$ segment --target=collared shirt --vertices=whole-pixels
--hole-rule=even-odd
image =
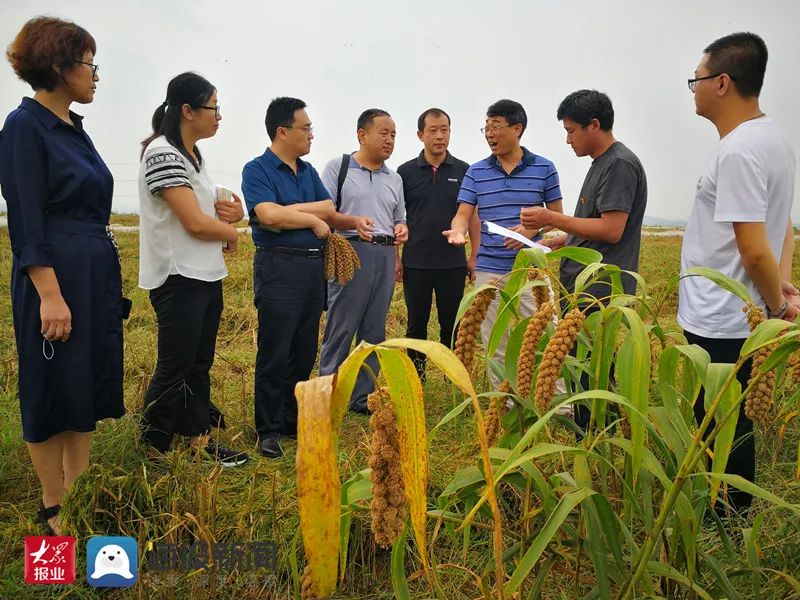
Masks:
[[[327,200],[331,197],[313,166],[297,158],[297,174],[269,148],[262,155],[245,164],[242,175],[242,189],[246,206],[251,217],[255,216],[255,207],[262,202],[271,202],[285,206],[293,204]],[[318,239],[310,228],[286,230],[275,232],[253,226],[252,231],[253,242],[258,246],[267,247],[321,248],[323,241]]]
[[[520,212],[522,208],[544,205],[562,198],[556,168],[550,160],[532,153],[523,147],[523,155],[518,165],[507,175],[495,156],[491,156],[474,164],[467,170],[457,201],[477,205],[480,221],[491,221],[508,229],[520,225]],[[476,269],[501,274],[507,273],[512,270],[517,251],[505,248],[503,235],[489,233],[482,230]]]
[[[460,186],[469,165],[465,162],[454,157],[448,152],[443,162],[437,167],[433,167],[426,161],[424,151],[416,158],[408,161],[400,166],[397,171],[402,178],[409,230],[409,238],[403,249],[402,260],[405,267],[426,269],[463,267],[467,264],[464,249],[449,244],[441,232],[449,228],[458,206],[457,199]]]
[[[338,211],[344,214],[370,217],[374,222],[373,234],[394,236],[394,225],[406,222],[405,206],[402,180],[399,175],[384,164],[374,171],[360,165],[351,154],[347,176],[342,188],[342,200]],[[329,161],[323,172],[322,179],[325,187],[331,191],[331,197],[335,204],[338,178],[341,162],[341,156]],[[339,232],[346,236],[355,236],[359,234],[354,230]]]
[[[20,270],[33,266],[53,266],[52,249],[47,236],[47,216],[51,215],[104,224],[109,220],[113,191],[113,177],[83,128],[81,116],[70,112],[71,126],[32,98],[24,97],[18,109],[9,114],[0,133],[0,186],[7,204],[9,232],[13,253]]]

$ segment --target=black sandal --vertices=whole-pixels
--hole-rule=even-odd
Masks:
[[[37,514],[37,523],[44,525],[48,536],[56,536],[54,529],[48,522],[48,520],[58,515],[61,508],[60,504],[55,505],[45,508],[43,501],[40,501],[40,507]]]

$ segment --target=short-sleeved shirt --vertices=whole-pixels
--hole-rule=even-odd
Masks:
[[[794,196],[796,169],[795,155],[782,131],[770,118],[759,118],[742,123],[718,142],[707,161],[704,173],[698,181],[694,205],[684,233],[681,261],[681,273],[695,266],[710,267],[745,285],[755,303],[763,308],[765,304],[752,280],[747,275],[739,253],[733,223],[764,223],[769,245],[776,260],[780,258]],[[678,312],[678,322],[685,330],[702,337],[724,339],[741,339],[749,336],[749,328],[744,314],[742,300],[703,277],[685,277],[680,280]]]
[[[495,156],[491,156],[470,166],[466,173],[458,197],[458,202],[476,205],[480,221],[491,221],[508,229],[520,225],[520,209],[536,206],[542,206],[562,198],[557,170],[550,160],[534,154],[523,147],[523,155],[520,162],[510,173],[506,173]],[[518,251],[504,247],[504,236],[482,230],[476,270],[502,274],[511,272]]]
[[[374,221],[373,234],[394,236],[394,225],[406,222],[406,214],[402,178],[384,164],[378,169],[372,170],[361,166],[351,154],[347,175],[342,187],[342,198],[340,204],[336,195],[339,172],[341,165],[341,157],[331,160],[323,170],[322,181],[326,188],[330,191],[333,202],[339,206],[339,213],[369,217]],[[358,236],[355,230],[339,231],[344,237]]]
[[[600,156],[593,161],[583,183],[574,216],[580,218],[600,218],[603,212],[618,211],[628,213],[627,221],[620,240],[616,243],[589,240],[569,234],[566,245],[596,249],[603,255],[603,263],[616,265],[626,271],[638,271],[642,224],[647,202],[647,183],[644,169],[636,155],[620,142],[615,142]],[[575,278],[586,266],[571,260],[563,259],[560,268],[560,281],[570,292],[574,292]],[[610,284],[600,282],[583,291],[598,298],[605,298],[611,294]],[[632,294],[636,293],[636,280],[630,275],[622,274],[622,282],[625,293]]]
[[[181,275],[188,278],[211,282],[220,280],[227,276],[227,269],[222,253],[222,242],[201,240],[187,232],[177,216],[161,194],[164,189],[175,187],[187,187],[193,191],[202,212],[216,219],[216,187],[208,173],[205,162],[199,163],[199,170],[174,146],[163,135],[150,142],[145,150],[139,169],[140,244],[139,287],[149,290],[160,287],[170,275]]]
[[[449,244],[441,232],[450,228],[451,222],[458,208],[457,197],[462,182],[469,165],[465,162],[454,157],[448,152],[444,160],[438,167],[434,167],[427,162],[423,150],[418,157],[401,165],[396,172],[402,177],[409,232],[409,238],[403,249],[402,260],[404,267],[425,269],[466,267],[465,253],[463,249]]]
[[[297,173],[279,158],[269,147],[262,155],[245,164],[242,175],[242,187],[245,203],[251,218],[255,216],[255,207],[262,202],[270,202],[285,206],[293,204],[327,200],[331,198],[314,167],[301,159],[297,158]],[[252,227],[252,235],[255,246],[270,247],[286,247],[306,249],[316,249],[321,248],[323,241],[317,238],[310,228],[284,230],[277,232],[267,230],[257,227]]]

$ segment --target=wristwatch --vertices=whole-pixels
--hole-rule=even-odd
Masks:
[[[547,227],[542,227],[538,229],[536,235],[540,237],[544,235],[546,228]]]
[[[785,314],[788,308],[788,304],[789,304],[786,298],[778,311],[774,312],[770,309],[767,304],[767,314],[768,318],[772,318],[781,319]]]

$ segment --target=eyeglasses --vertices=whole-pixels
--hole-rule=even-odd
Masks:
[[[76,61],[80,64],[83,64],[91,67],[92,72],[92,76],[95,77],[96,76],[99,69],[99,65],[83,61]]]
[[[687,80],[687,84],[690,91],[694,93],[698,82],[704,80],[712,79],[720,76],[726,74],[732,81],[736,81],[736,77],[729,75],[730,74],[720,72],[712,75],[690,79]]]
[[[308,136],[312,135],[314,130],[312,126],[308,125],[302,127],[288,126],[279,126],[286,129],[297,129],[302,131]]]
[[[493,133],[497,133],[500,129],[505,128],[513,127],[513,125],[492,125],[494,126],[480,128],[480,132],[485,135],[485,134],[490,132]]]
[[[221,106],[219,104],[215,106],[210,106],[202,105],[198,108],[209,110],[211,110],[215,111],[215,116],[218,117],[220,116]]]

